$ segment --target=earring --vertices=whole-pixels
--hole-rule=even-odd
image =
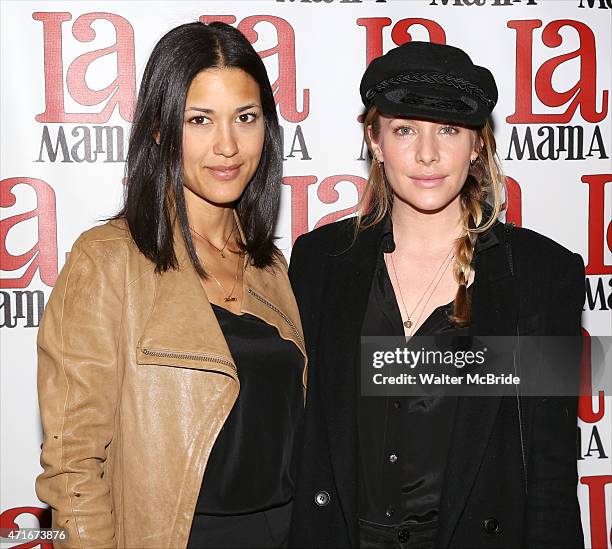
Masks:
[[[470,166],[473,166],[477,160],[479,158],[477,157],[470,160]]]
[[[380,159],[376,158],[376,162],[377,162],[379,168],[382,167],[383,163]]]

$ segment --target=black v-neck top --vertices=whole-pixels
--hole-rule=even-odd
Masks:
[[[359,517],[366,521],[389,526],[401,524],[430,525],[429,536],[432,543],[435,536],[441,491],[457,401],[456,397],[438,395],[395,397],[360,397],[358,430],[359,440]],[[398,304],[384,260],[384,253],[394,251],[392,229],[383,238],[361,332],[362,336],[404,336],[404,330]],[[454,328],[447,319],[453,305],[449,303],[435,309],[414,334],[420,336],[439,334],[469,335],[469,328]]]
[[[303,356],[294,343],[281,338],[276,328],[250,314],[236,315],[221,307],[212,306],[238,370],[240,393],[214,445],[208,462],[196,507],[196,514],[221,515],[234,515],[259,512],[286,504],[293,498],[294,480],[291,476],[290,464],[297,424],[303,409],[303,395],[302,380]]]

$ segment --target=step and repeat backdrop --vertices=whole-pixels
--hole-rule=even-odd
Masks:
[[[507,175],[505,218],[546,235],[584,256],[587,294],[583,319],[584,335],[612,335],[612,244],[611,89],[612,0],[270,0],[142,2],[138,1],[1,1],[1,124],[0,211],[1,441],[0,528],[49,526],[50,512],[35,496],[34,481],[39,472],[41,435],[36,388],[36,333],[45,305],[73,242],[81,232],[118,211],[123,193],[127,144],[139,80],[152,47],[167,30],[184,22],[221,20],[240,28],[264,60],[274,89],[284,136],[283,202],[277,229],[280,247],[289,259],[292,243],[302,233],[352,214],[365,185],[368,161],[362,135],[359,81],[369,61],[404,41],[425,40],[456,45],[466,50],[476,63],[493,69],[501,95],[493,118],[499,153]],[[580,471],[578,490],[587,547],[612,547],[612,398],[593,385],[590,396],[581,397],[576,457]],[[12,545],[22,548],[39,547],[38,541]],[[583,382],[590,388],[591,381],[585,368]]]

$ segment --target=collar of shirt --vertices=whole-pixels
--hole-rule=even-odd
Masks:
[[[391,214],[387,213],[381,222],[382,226],[380,245],[381,253],[392,253],[395,249],[395,244],[393,234],[393,224]],[[479,234],[477,238],[474,254],[476,255],[498,244],[499,240],[498,238],[490,228],[489,230],[484,233]],[[490,211],[489,207],[485,209],[485,216]]]

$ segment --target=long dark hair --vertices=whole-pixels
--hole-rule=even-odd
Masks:
[[[258,83],[265,123],[265,134],[262,155],[256,172],[235,207],[244,230],[245,242],[243,249],[257,268],[271,265],[279,252],[273,242],[273,233],[279,207],[282,170],[282,150],[281,137],[273,94],[263,62],[243,34],[232,26],[219,22],[208,24],[193,22],[176,27],[163,36],[153,49],[144,71],[136,105],[134,121],[130,135],[126,170],[127,184],[124,206],[115,218],[126,218],[133,239],[141,252],[155,264],[157,273],[178,267],[173,240],[173,222],[177,219],[193,265],[200,274],[206,274],[196,254],[189,227],[183,187],[182,140],[185,100],[191,81],[201,71],[212,68],[238,68],[250,75]],[[159,145],[154,138],[159,135]]]

